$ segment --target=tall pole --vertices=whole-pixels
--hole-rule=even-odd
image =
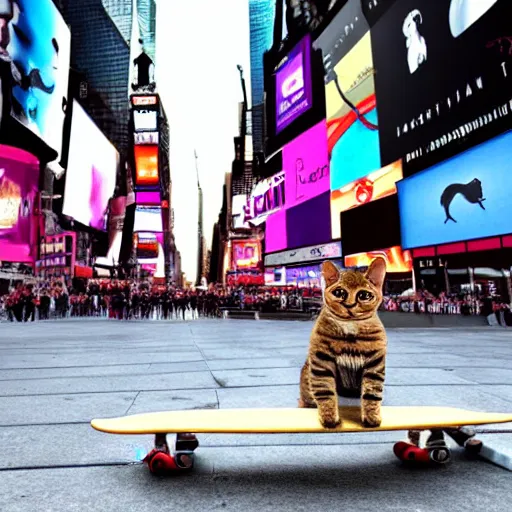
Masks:
[[[201,285],[201,281],[203,269],[203,259],[204,261],[203,246],[203,197],[202,190],[200,184],[199,174],[198,167],[198,156],[196,150],[194,149],[195,164],[196,170],[197,183],[198,193],[198,254],[196,284],[197,286]]]
[[[240,78],[243,95],[242,117],[240,134],[241,138],[241,152],[242,170],[243,174],[245,167],[245,142],[247,131],[247,118],[248,104],[246,87],[243,69],[241,65],[237,65],[238,70],[240,74]]]

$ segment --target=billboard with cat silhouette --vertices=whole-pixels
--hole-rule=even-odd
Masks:
[[[488,237],[512,233],[512,204],[510,200],[510,189],[512,150],[512,132],[510,131],[485,143],[475,147],[453,158],[401,181],[397,183],[401,227],[402,247],[408,249]]]
[[[282,151],[283,167],[285,174],[285,207],[288,209],[330,190],[330,177],[328,156],[326,122],[322,121],[285,146]]]
[[[49,146],[60,154],[62,146],[63,126],[65,115],[64,107],[67,101],[71,38],[70,31],[52,0],[16,0],[12,5],[12,17],[8,22],[9,43],[3,53],[12,59],[11,68],[12,84],[12,100],[11,113],[13,117],[42,139]]]
[[[375,66],[375,83],[379,114],[380,149],[383,166],[403,157],[405,174],[409,175],[439,162],[503,132],[512,127],[512,36],[509,0],[400,0],[393,3],[371,29],[373,59]]]
[[[381,168],[377,107],[375,93],[374,70],[370,32],[369,26],[362,12],[360,0],[349,0],[315,41],[313,47],[322,50],[325,73],[325,86],[328,146],[330,159],[331,189],[336,190]]]
[[[0,145],[0,261],[26,263],[34,261],[35,254],[32,249],[37,224],[34,220],[34,204],[38,192],[39,170],[39,162],[36,157],[25,151],[5,145]]]

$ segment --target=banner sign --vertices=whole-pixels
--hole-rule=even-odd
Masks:
[[[291,264],[328,259],[341,258],[342,255],[341,242],[334,242],[330,243],[306,247],[298,249],[280,252],[266,255],[264,259],[265,267],[278,266],[285,266]]]

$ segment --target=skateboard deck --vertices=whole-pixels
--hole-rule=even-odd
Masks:
[[[340,433],[378,431],[421,430],[452,428],[467,426],[512,422],[512,414],[480,412],[448,407],[382,407],[382,424],[378,427],[372,428],[364,427],[361,422],[360,407],[340,406],[341,425],[332,429],[324,428],[319,421],[317,409],[293,408],[184,410],[141,414],[107,419],[93,419],[90,425],[95,429],[106,433],[132,435],[137,434],[198,433],[265,434],[288,433]]]

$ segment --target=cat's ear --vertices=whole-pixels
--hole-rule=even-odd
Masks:
[[[330,261],[325,261],[322,265],[322,275],[324,278],[327,288],[333,284],[338,281],[340,276],[340,272],[338,268]]]
[[[372,261],[365,275],[366,278],[379,289],[383,289],[382,288],[386,273],[386,261],[382,258],[377,258]]]

